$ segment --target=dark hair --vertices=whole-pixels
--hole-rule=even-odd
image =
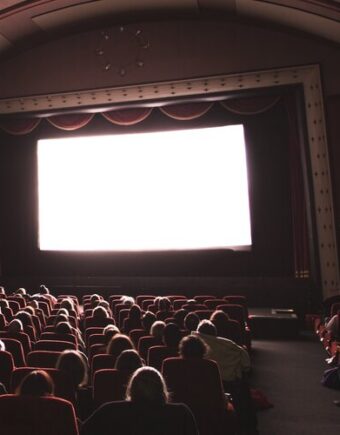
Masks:
[[[170,299],[166,297],[161,297],[158,303],[159,312],[160,311],[170,311],[171,307],[171,301]]]
[[[217,335],[217,331],[215,326],[210,320],[204,319],[198,324],[197,331],[204,334],[208,335],[215,336]]]
[[[184,325],[183,324],[185,316],[188,314],[188,311],[182,308],[174,312],[173,317],[180,328],[183,328]]]
[[[153,312],[149,311],[146,311],[142,317],[141,319],[144,329],[148,332],[150,332],[150,330],[153,324],[156,320],[156,316]]]
[[[177,324],[173,323],[168,323],[165,327],[163,331],[163,340],[164,344],[168,347],[177,347],[180,341],[181,337],[180,329],[179,328]]]
[[[126,335],[118,333],[119,334],[115,334],[109,343],[107,347],[107,353],[111,355],[116,358],[120,355],[123,350],[131,349],[135,349],[134,345],[130,338]]]
[[[134,319],[141,319],[142,313],[141,309],[137,304],[133,304],[130,309],[129,314],[129,318]]]
[[[126,393],[126,399],[133,402],[144,403],[150,403],[163,404],[167,403],[169,399],[169,395],[166,384],[160,372],[153,367],[145,366],[136,370],[132,376],[129,382]]]
[[[42,294],[48,294],[50,293],[48,288],[44,285],[40,285],[39,289],[39,293]]]
[[[132,349],[128,349],[123,351],[122,351],[119,356],[118,356],[115,364],[115,368],[118,370],[124,370],[132,373],[136,370],[144,365],[142,358],[140,356],[136,350]]]
[[[73,331],[71,326],[69,322],[63,321],[64,322],[59,322],[55,327],[55,332],[59,334],[73,334]]]
[[[24,329],[28,326],[34,327],[32,319],[31,314],[25,311],[21,311],[17,312],[14,318],[21,320]]]
[[[198,324],[199,324],[200,320],[199,316],[194,312],[191,312],[187,314],[184,319],[184,325],[187,330],[192,331],[196,331]]]
[[[17,390],[17,394],[21,395],[44,396],[53,395],[54,391],[54,383],[51,377],[48,373],[43,370],[35,370],[30,373],[26,375],[20,384]]]
[[[215,310],[211,315],[210,320],[213,322],[218,322],[222,321],[224,322],[230,320],[229,315],[222,310]]]
[[[69,373],[71,377],[73,384],[74,388],[82,387],[86,385],[88,381],[88,365],[86,356],[81,352],[74,350],[64,350],[60,355],[58,359],[56,364],[56,368],[62,371]]]
[[[179,353],[181,357],[186,358],[204,358],[208,351],[208,347],[201,338],[193,335],[189,335],[181,339],[179,346]]]
[[[108,312],[105,308],[101,306],[98,306],[94,308],[92,314],[93,317],[99,319],[108,318],[109,316]]]

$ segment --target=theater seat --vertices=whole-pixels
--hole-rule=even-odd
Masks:
[[[94,407],[96,408],[103,404],[107,402],[114,401],[123,400],[125,399],[126,387],[132,372],[113,369],[103,369],[96,372],[94,376],[93,387],[93,397]]]
[[[54,397],[39,397],[8,395],[0,396],[0,433],[5,435],[79,435],[74,409],[71,403],[62,399]]]
[[[58,352],[71,349],[72,350],[76,350],[76,345],[73,343],[67,341],[55,340],[40,340],[36,342],[34,346],[34,350],[36,350],[58,351]]]
[[[228,409],[225,400],[224,392],[218,367],[216,363],[210,360],[193,358],[183,359],[183,358],[166,358],[163,363],[162,370],[165,379],[170,392],[172,393],[172,401],[184,403],[191,409],[196,419],[198,426],[200,435],[228,435],[235,434],[236,428],[236,417],[232,408]]]
[[[54,368],[43,368],[51,377],[53,380],[55,388],[54,389],[54,395],[63,399],[68,400],[74,404],[76,403],[76,396],[75,389],[71,380],[70,374],[67,373]],[[12,371],[9,391],[14,394],[22,381],[28,374],[37,369],[37,367],[20,367],[22,368],[17,368]]]
[[[40,351],[34,351],[30,352],[27,356],[27,365],[33,367],[39,367],[54,368],[61,352],[53,351],[46,351],[42,350]]]
[[[9,389],[11,374],[14,368],[14,363],[12,355],[9,352],[5,351],[0,351],[0,382],[4,384],[7,390],[9,390]]]
[[[17,367],[21,367],[26,366],[25,356],[24,354],[23,347],[20,341],[17,340],[12,338],[6,338],[2,337],[1,339],[4,343],[5,345],[5,349],[12,354],[13,358],[14,364]]]

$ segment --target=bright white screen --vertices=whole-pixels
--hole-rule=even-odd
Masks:
[[[97,250],[111,251],[207,249],[211,248],[244,247],[251,245],[251,238],[246,159],[243,126],[231,126],[149,133],[39,140],[38,146],[39,224],[39,246],[41,250]]]

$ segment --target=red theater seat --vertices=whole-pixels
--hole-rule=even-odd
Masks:
[[[0,433],[5,435],[77,435],[79,434],[73,405],[69,402],[59,398],[53,397],[37,397],[9,395],[4,395],[0,397]]]

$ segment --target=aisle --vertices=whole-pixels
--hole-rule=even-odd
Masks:
[[[254,370],[251,381],[252,386],[261,389],[267,396],[270,401],[274,404],[274,408],[258,413],[260,435],[340,435],[340,409],[333,405],[333,399],[340,399],[340,391],[330,390],[321,386],[320,381],[324,369],[328,368],[324,360],[326,356],[320,344],[313,338],[308,336],[295,341],[280,341],[254,340],[252,358]]]

